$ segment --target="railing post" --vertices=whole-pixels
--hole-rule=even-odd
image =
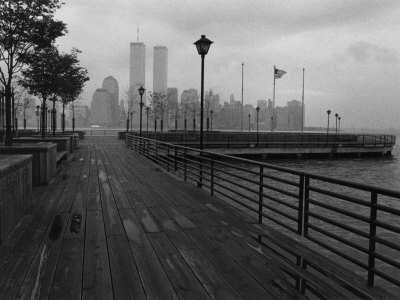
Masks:
[[[310,178],[307,176],[305,176],[304,179],[304,188],[303,207],[303,236],[307,236],[308,234],[308,223],[309,217],[308,219],[309,205],[309,201],[308,203],[310,188]]]
[[[303,212],[304,204],[304,175],[300,175],[299,185],[298,212],[298,228],[297,230],[299,235],[302,236],[303,226],[304,226],[303,222],[304,210]]]
[[[259,177],[259,201],[258,218],[258,223],[261,224],[262,224],[263,203],[263,181],[264,177],[263,174],[263,166],[260,166]]]
[[[186,161],[187,157],[187,150],[185,147],[184,154],[184,179],[186,182],[187,178],[187,159]]]
[[[374,286],[375,264],[375,246],[376,230],[377,210],[376,205],[377,207],[377,193],[375,192],[371,192],[371,196],[370,217],[369,242],[368,259],[368,286],[372,287]]]
[[[169,144],[167,144],[167,170],[169,173]]]
[[[174,149],[175,147],[174,152],[174,171],[176,172],[178,168],[177,165],[177,148],[175,145]]]
[[[214,195],[214,160],[212,156],[211,159],[211,195]]]

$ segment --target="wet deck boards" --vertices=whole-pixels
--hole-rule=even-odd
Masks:
[[[288,276],[286,271],[293,271],[297,267],[261,245],[247,232],[253,228],[241,213],[212,197],[200,189],[184,182],[178,181],[157,169],[152,163],[124,147],[123,143],[115,138],[99,137],[88,137],[76,153],[76,160],[65,163],[52,185],[36,188],[34,195],[34,206],[0,248],[0,299],[158,299],[301,299],[305,297],[295,288],[294,280]],[[325,298],[354,298],[348,292],[339,286],[315,280]]]

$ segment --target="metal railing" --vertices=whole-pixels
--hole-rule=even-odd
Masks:
[[[393,135],[352,134],[332,134],[328,135],[319,133],[306,134],[294,133],[290,134],[286,133],[260,133],[258,134],[254,132],[242,134],[238,133],[234,133],[206,132],[204,137],[203,146],[206,148],[246,148],[250,147],[261,148],[275,148],[312,147],[322,148],[329,147],[346,147],[350,148],[379,147],[394,147],[397,138]],[[150,132],[146,137],[183,146],[189,147],[198,148],[199,144],[199,134],[191,132],[173,133],[168,132],[164,133],[158,133]]]
[[[364,271],[368,286],[373,286],[376,276],[400,288],[400,192],[378,187],[295,170],[255,161],[228,156],[153,140],[127,134],[125,141],[127,147],[145,156],[169,171],[179,174],[186,180],[190,180],[209,190],[211,195],[218,194],[256,217],[259,223],[269,222],[302,236]]]

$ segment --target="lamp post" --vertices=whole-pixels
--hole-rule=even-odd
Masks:
[[[210,125],[211,128],[211,132],[213,129],[213,110],[210,111],[211,117],[211,127]]]
[[[142,101],[142,97],[145,91],[145,87],[144,89],[142,86],[138,89],[140,96],[140,137],[142,137],[142,113],[143,105],[144,105]]]
[[[257,145],[258,147],[259,139],[259,115],[260,107],[256,107],[256,129],[257,133],[256,137],[257,139]]]
[[[335,133],[336,135],[338,132],[338,118],[339,116],[337,112],[335,115],[336,120]]]
[[[211,40],[207,39],[205,35],[202,35],[200,39],[194,43],[196,46],[199,55],[201,55],[201,101],[200,106],[201,114],[200,119],[201,117],[200,124],[200,150],[204,149],[203,148],[203,116],[204,94],[204,58],[207,54],[212,43],[213,43]]]
[[[329,129],[329,119],[331,112],[330,110],[327,110],[327,136],[326,143],[328,143]]]
[[[251,114],[248,114],[248,119],[249,131],[250,133],[250,122]]]
[[[127,112],[126,128],[126,132],[130,131],[129,130],[129,112]]]
[[[338,133],[340,133],[340,124],[341,118],[339,115],[338,119],[339,123],[338,128]]]
[[[275,117],[271,116],[271,135],[273,131],[273,122],[274,118]]]
[[[149,131],[148,127],[149,113],[150,108],[148,105],[146,108],[146,120],[147,118],[146,128],[147,132],[146,137],[148,137],[148,131]]]

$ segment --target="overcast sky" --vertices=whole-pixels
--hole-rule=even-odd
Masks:
[[[276,106],[284,106],[288,100],[301,100],[302,84],[302,68],[305,68],[305,92],[306,126],[326,126],[326,109],[342,116],[343,127],[400,128],[400,1],[396,0],[293,0],[289,1],[249,0],[68,0],[55,16],[67,23],[69,33],[56,42],[65,52],[75,47],[81,50],[80,59],[82,66],[88,68],[90,79],[83,93],[84,100],[89,106],[95,89],[100,87],[104,78],[111,75],[117,79],[120,87],[120,98],[124,98],[129,80],[129,43],[137,41],[137,27],[141,28],[138,40],[146,44],[146,89],[152,91],[153,46],[162,45],[168,47],[168,87],[178,87],[179,96],[184,89],[193,88],[200,90],[200,58],[193,44],[203,33],[214,42],[205,60],[205,88],[212,88],[221,94],[223,101],[229,101],[229,95],[234,93],[236,100],[241,100],[241,65],[244,61],[244,103],[256,104],[256,99],[272,99],[273,81],[273,66],[286,71],[286,75],[276,81]]]

